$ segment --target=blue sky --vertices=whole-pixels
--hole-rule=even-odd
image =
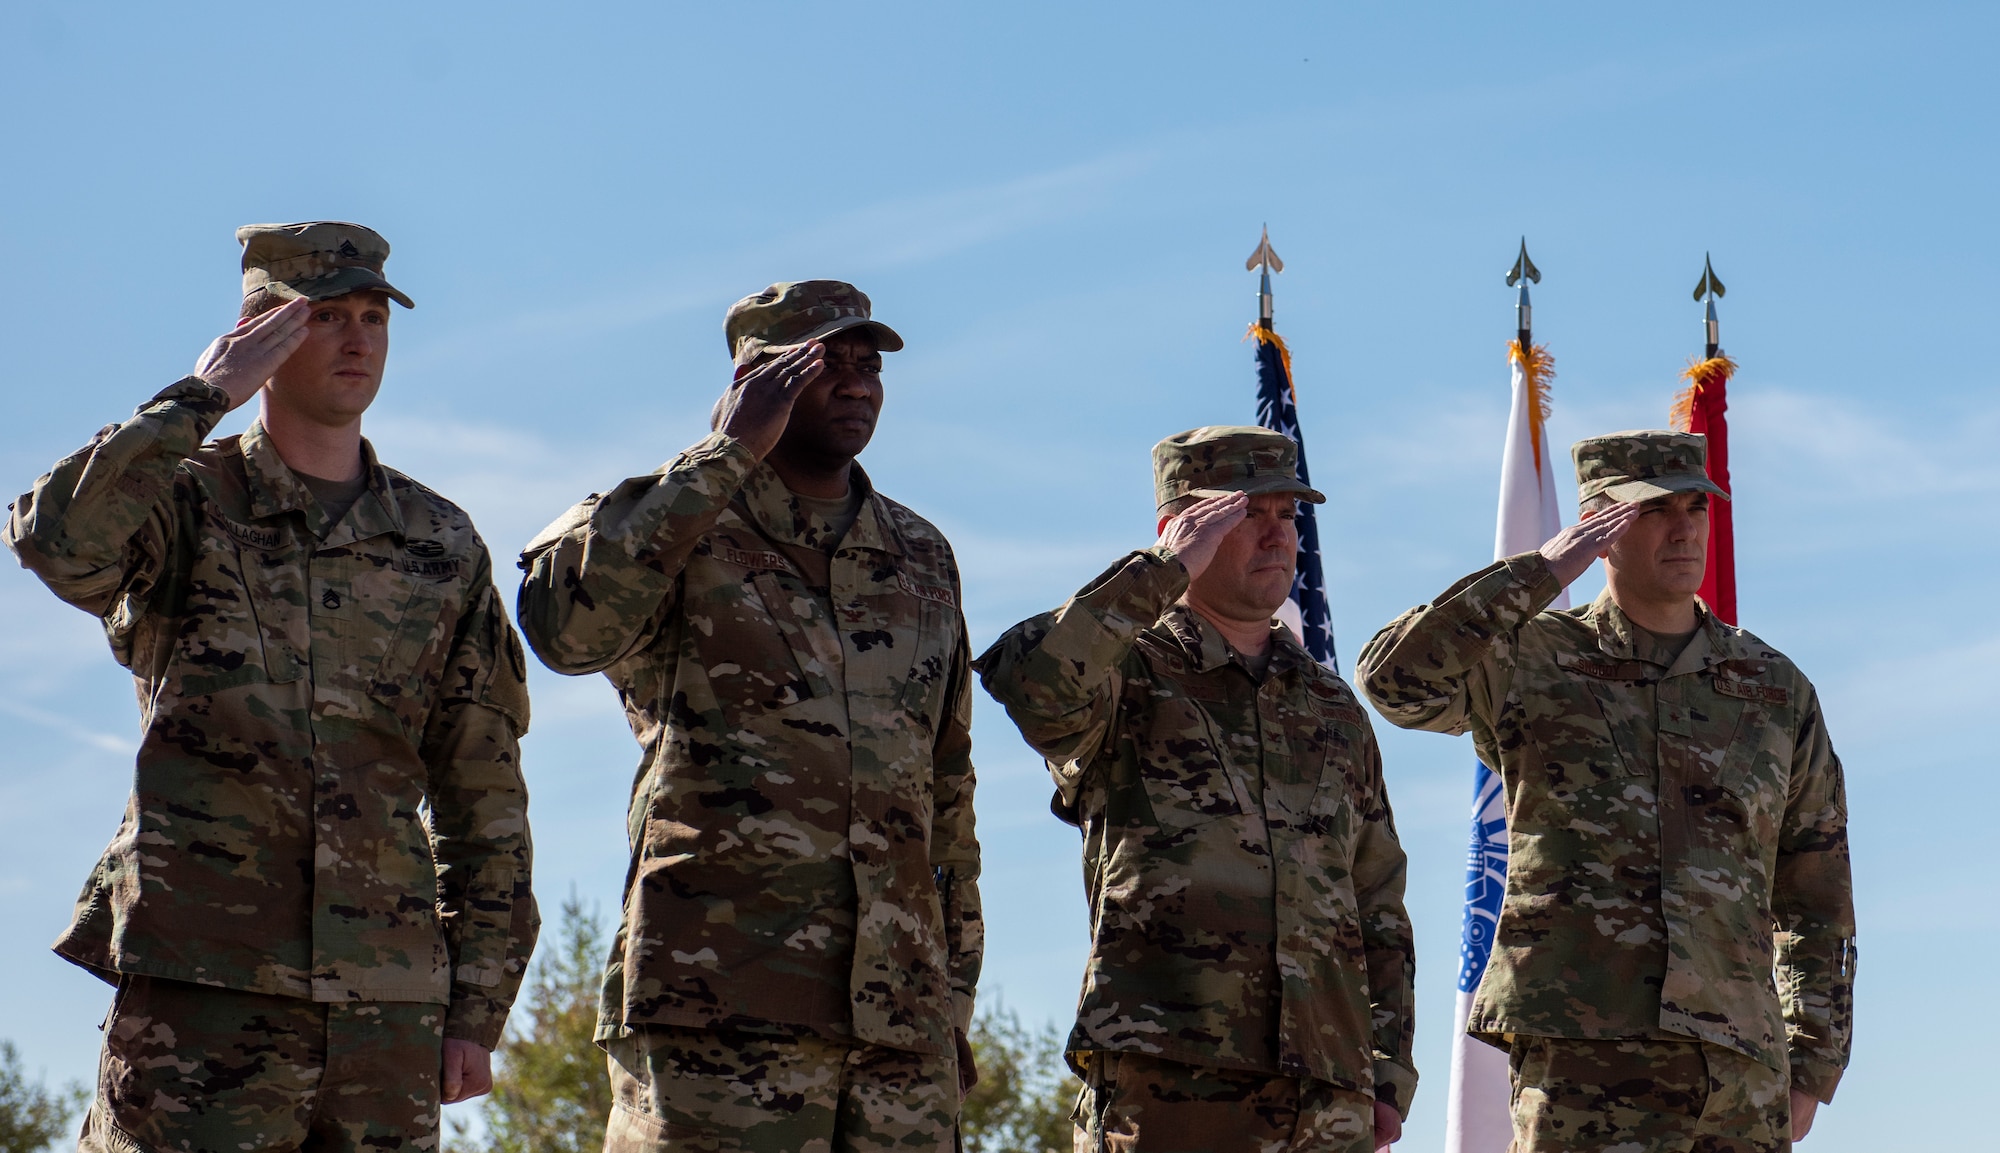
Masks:
[[[1545,274],[1535,315],[1558,364],[1552,440],[1663,423],[1678,369],[1700,348],[1693,288],[1705,250],[1728,285],[1723,344],[1742,362],[1731,405],[1743,622],[1797,659],[1818,684],[1849,775],[1861,930],[1857,1057],[1806,1149],[1976,1145],[1995,1063],[1978,1025],[1995,1011],[1989,724],[2000,711],[2000,626],[1989,613],[2000,550],[2000,413],[1989,319],[2000,305],[1990,10],[1970,5],[1470,5],[754,5],[122,6],[17,0],[0,9],[0,315],[11,417],[0,433],[0,477],[11,492],[184,371],[236,307],[235,225],[325,217],[361,220],[391,239],[391,275],[420,305],[396,318],[387,387],[366,424],[383,457],[467,506],[502,563],[575,498],[652,467],[698,436],[728,370],[719,324],[727,303],[774,280],[832,276],[858,282],[910,343],[888,362],[889,407],[864,461],[881,488],[932,517],[960,549],[974,644],[1060,599],[1151,532],[1147,447],[1177,429],[1253,419],[1248,253],[1264,223],[1289,267],[1276,286],[1323,514],[1333,617],[1344,663],[1378,626],[1487,559],[1505,411],[1512,296],[1500,281],[1522,233]],[[47,952],[129,789],[136,708],[94,625],[9,565],[0,569],[0,1032],[53,1077],[89,1079],[108,990]],[[1068,1019],[1085,936],[1075,834],[1046,814],[1047,779],[994,707],[975,722],[991,943],[985,988],[1034,1019]],[[607,684],[537,672],[527,760],[544,903],[572,889],[612,911],[624,866],[621,813],[637,755]],[[1468,742],[1379,728],[1410,870],[1419,951],[1421,1088],[1405,1148],[1436,1148],[1442,1124],[1471,753]]]

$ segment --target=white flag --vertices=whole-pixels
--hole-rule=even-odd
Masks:
[[[1498,775],[1476,762],[1464,923],[1446,1121],[1446,1153],[1505,1153],[1511,1141],[1508,1064],[1504,1052],[1466,1036],[1464,1026],[1493,944],[1506,877],[1508,846],[1503,787]],[[1563,527],[1554,478],[1557,465],[1550,456],[1544,423],[1551,366],[1545,353],[1535,352],[1533,365],[1525,365],[1517,342],[1512,360],[1512,407],[1503,451],[1494,555],[1496,560],[1537,549]],[[1566,591],[1551,607],[1568,608]]]

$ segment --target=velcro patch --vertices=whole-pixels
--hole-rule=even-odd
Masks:
[[[457,578],[461,568],[461,558],[451,557],[428,559],[412,557],[406,555],[401,566],[403,572],[416,578],[440,582]]]
[[[282,537],[279,529],[275,527],[245,525],[225,519],[221,522],[239,546],[263,550],[275,549],[279,544]]]
[[[1316,712],[1325,719],[1357,725],[1363,724],[1364,718],[1359,705],[1337,687],[1314,677],[1309,677],[1306,683],[1309,698]]]
[[[947,586],[922,583],[901,568],[897,570],[897,580],[899,587],[905,592],[921,599],[943,604],[956,608],[958,602],[952,589]]]
[[[743,550],[718,542],[712,546],[710,555],[722,562],[754,570],[775,570],[795,576],[800,575],[792,562],[781,553],[767,550]]]
[[[1315,711],[1326,720],[1360,726],[1364,723],[1364,716],[1358,706],[1315,697],[1312,701]]]
[[[1759,684],[1718,675],[1713,678],[1715,690],[1721,695],[1748,701],[1780,705],[1789,703],[1790,697],[1789,690],[1782,686]]]
[[[1598,679],[1630,681],[1646,680],[1651,673],[1651,667],[1642,662],[1630,661],[1617,661],[1570,654],[1557,654],[1558,666]]]

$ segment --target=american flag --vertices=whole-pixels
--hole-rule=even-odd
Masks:
[[[1296,572],[1291,598],[1281,616],[1294,628],[1308,652],[1323,664],[1338,671],[1338,666],[1322,567],[1314,505],[1300,501],[1298,517],[1298,552]],[[1257,342],[1258,418],[1260,425],[1291,437],[1299,445],[1297,475],[1301,482],[1310,485],[1307,455],[1298,419],[1289,352],[1282,339],[1266,323],[1258,323],[1250,329]]]

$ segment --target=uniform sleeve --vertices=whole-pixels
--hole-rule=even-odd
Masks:
[[[968,657],[969,642],[962,616],[958,618],[959,639],[940,732],[932,755],[934,808],[931,859],[942,905],[955,1028],[969,1033],[975,1005],[976,987],[983,963],[984,925],[978,882],[982,866],[973,810],[975,775],[971,759],[971,674]]]
[[[474,587],[480,591],[459,623],[440,698],[426,726],[421,752],[429,769],[428,792],[441,915],[451,956],[451,1000],[445,1020],[445,1036],[496,1048],[537,938],[540,920],[532,889],[532,851],[518,741],[529,724],[524,653],[491,580],[491,563],[482,546]]]
[[[572,676],[601,670],[646,644],[671,606],[677,579],[694,549],[739,490],[759,461],[741,442],[717,432],[688,449],[656,473],[626,480],[604,497],[593,496],[572,508],[530,543],[519,561],[525,573],[517,605],[522,628],[537,656],[553,670]]]
[[[1187,571],[1173,551],[1158,546],[1126,556],[1053,613],[1040,615],[1011,628],[975,663],[987,691],[1003,705],[1028,744],[1045,758],[1066,800],[1072,802],[1079,780],[1107,743],[1121,686],[1120,668],[1141,631],[1154,624],[1188,587]]]
[[[1830,1103],[1850,1055],[1856,947],[1843,769],[1828,737],[1817,696],[1806,685],[1800,732],[1796,739],[1787,803],[1777,851],[1773,906],[1778,922],[1775,973],[1787,1029],[1793,1087]]]
[[[1376,1099],[1393,1107],[1407,1120],[1418,1079],[1414,1061],[1414,932],[1403,901],[1408,863],[1396,831],[1383,776],[1380,750],[1371,729],[1366,731],[1364,764],[1365,790],[1357,799],[1362,821],[1352,870],[1368,974]]]
[[[4,537],[21,562],[64,601],[107,619],[125,602],[137,608],[147,603],[168,566],[177,536],[172,494],[177,469],[201,444],[229,407],[228,392],[192,375],[163,390],[125,422],[102,429],[86,446],[60,461],[12,506]]]
[[[1357,671],[1360,686],[1384,718],[1399,727],[1462,735],[1477,724],[1489,726],[1510,684],[1514,634],[1556,599],[1562,588],[1540,553],[1526,553],[1498,562],[1463,579],[1444,592],[1435,603],[1412,608],[1376,634],[1360,654]]]

